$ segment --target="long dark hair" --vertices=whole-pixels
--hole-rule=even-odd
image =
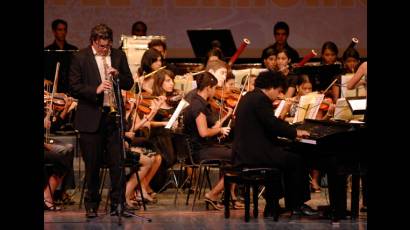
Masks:
[[[175,75],[174,75],[172,71],[164,69],[163,69],[159,71],[155,74],[155,76],[153,86],[153,91],[152,95],[155,96],[159,96],[163,94],[164,92],[164,88],[163,90],[162,86],[166,78],[166,76],[168,76],[173,80]],[[166,94],[172,95],[171,94],[173,93],[166,92]]]
[[[141,76],[145,71],[145,74],[147,74],[153,71],[151,68],[152,63],[156,62],[159,56],[160,57],[162,62],[163,60],[162,56],[160,52],[154,49],[148,49],[143,55],[141,61],[141,65],[139,69],[138,70],[138,74]]]

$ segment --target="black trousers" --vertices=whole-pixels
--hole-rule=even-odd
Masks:
[[[280,169],[283,173],[283,186],[276,184],[274,186],[274,190],[269,193],[265,189],[265,197],[272,197],[279,198],[284,195],[286,209],[290,210],[295,209],[301,206],[302,204],[311,199],[310,195],[309,184],[309,176],[307,168],[302,156],[296,153],[289,151],[285,146],[281,146],[277,145],[270,153],[266,155],[266,162],[261,162],[257,165],[252,165],[244,164],[245,166],[256,167],[272,167]],[[276,180],[272,179],[272,183]]]
[[[271,160],[271,166],[276,167],[284,171],[284,186],[285,204],[286,208],[291,210],[299,207],[306,201],[310,200],[309,179],[308,171],[305,165],[301,156],[297,154],[287,151],[282,148],[276,148],[274,152],[272,152],[270,156]]]
[[[80,145],[82,152],[83,159],[85,163],[85,168],[87,191],[84,200],[86,209],[92,208],[97,209],[101,198],[99,194],[100,179],[99,174],[100,168],[105,164],[107,165],[110,171],[111,189],[110,193],[111,205],[113,207],[117,206],[121,195],[123,201],[125,201],[125,176],[123,176],[121,182],[120,180],[121,170],[124,174],[124,170],[121,166],[121,162],[122,156],[120,143],[119,130],[116,124],[116,118],[108,115],[108,113],[104,112],[100,122],[100,125],[98,131],[94,133],[90,133],[80,132]],[[119,193],[122,185],[122,194]]]

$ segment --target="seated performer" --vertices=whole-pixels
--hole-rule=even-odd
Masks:
[[[44,143],[44,164],[52,164],[51,171],[47,171],[47,176],[45,185],[44,190],[44,210],[56,211],[61,209],[60,207],[55,205],[53,197],[55,192],[58,187],[62,185],[64,177],[72,170],[72,164],[73,160],[72,147],[60,145],[56,144]],[[44,128],[50,128],[51,123],[47,116],[46,116],[44,120]]]
[[[360,85],[364,85],[367,89],[367,61],[360,65],[357,71],[350,81],[348,82],[347,87],[349,89],[353,89],[359,86]],[[366,79],[362,80],[362,79],[364,75]]]
[[[212,111],[208,102],[215,92],[218,81],[210,72],[205,72],[198,75],[198,88],[197,93],[193,95],[189,106],[185,110],[183,116],[184,128],[184,132],[190,136],[193,147],[193,159],[197,162],[209,159],[217,159],[227,161],[231,161],[231,150],[224,146],[213,144],[211,140],[211,137],[221,134],[226,136],[230,133],[230,128],[220,126],[224,122],[216,121],[212,115]],[[205,202],[218,210],[223,210],[224,205],[217,203],[218,196],[223,190],[223,178],[220,179],[217,184],[212,189],[212,190],[205,194]],[[232,194],[232,199],[234,203],[234,206],[239,207],[239,202],[234,202],[237,200],[235,194]]]
[[[127,150],[132,153],[139,155],[140,170],[138,172],[141,182],[141,187],[144,199],[149,202],[154,202],[154,198],[152,193],[148,192],[153,190],[148,186],[151,179],[156,173],[161,163],[161,156],[147,150],[147,143],[146,138],[139,138],[135,136],[135,132],[151,121],[157,112],[160,104],[163,103],[163,100],[153,100],[151,111],[141,119],[137,113],[136,103],[132,101],[126,101],[125,105],[126,109],[126,116],[127,126],[125,134],[126,141],[125,145]],[[141,194],[135,194],[135,189],[138,183],[136,175],[136,172],[132,172],[127,182],[125,195],[126,203],[129,208],[139,208],[137,201],[141,200]]]
[[[278,136],[294,139],[298,137],[304,137],[309,135],[308,131],[295,129],[285,122],[275,117],[274,115],[272,103],[286,86],[285,80],[281,74],[277,72],[268,71],[260,73],[255,82],[255,89],[251,92],[247,93],[240,101],[236,113],[236,122],[234,139],[232,151],[233,157],[233,165],[240,167],[244,166],[251,167],[273,167],[281,169],[284,173],[286,207],[291,210],[293,215],[316,215],[317,212],[304,203],[310,199],[308,179],[308,174],[305,170],[300,156],[285,150],[281,145]],[[271,196],[274,194],[266,194],[266,196]]]

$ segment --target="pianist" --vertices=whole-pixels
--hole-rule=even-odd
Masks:
[[[303,202],[310,200],[308,173],[303,164],[300,156],[296,154],[286,151],[279,142],[278,136],[284,137],[292,139],[309,136],[308,132],[304,130],[297,130],[285,122],[275,117],[273,110],[272,103],[281,91],[286,88],[285,80],[280,73],[268,71],[260,73],[255,82],[255,89],[244,96],[239,103],[236,115],[236,125],[233,146],[233,162],[235,166],[258,167],[275,167],[283,170],[284,174],[286,208],[291,210],[292,215],[298,216],[303,215],[310,216],[319,214],[314,210]],[[268,196],[273,194],[265,194]]]

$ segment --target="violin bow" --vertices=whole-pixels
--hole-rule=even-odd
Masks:
[[[241,89],[239,97],[234,109],[233,110],[232,115],[235,114],[236,111],[240,100],[243,94],[243,92],[245,88],[246,87],[242,87],[242,89]],[[251,71],[250,69],[250,73],[246,75],[245,85],[248,81],[249,83],[249,78],[251,74],[252,69]],[[232,117],[231,117],[228,123],[228,127],[230,127],[232,121]]]
[[[47,110],[46,119],[49,120],[53,112],[53,106],[52,108],[54,95],[55,94],[57,90],[58,78],[59,74],[60,62],[57,62],[56,64],[55,79],[54,77],[53,89],[51,95],[51,99],[48,105],[47,106]],[[50,132],[50,128],[46,128],[45,143],[48,143],[49,139]]]
[[[324,94],[334,85],[337,80],[337,78],[335,78],[333,82],[327,87],[323,93]]]

